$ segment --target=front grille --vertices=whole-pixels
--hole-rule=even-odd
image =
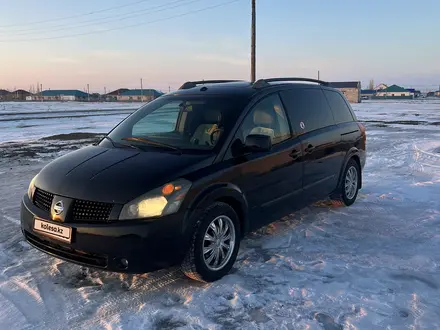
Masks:
[[[102,268],[106,268],[108,263],[107,256],[103,255],[95,254],[90,253],[74,249],[60,245],[41,239],[38,237],[33,235],[26,231],[24,231],[25,237],[29,243],[37,248],[55,256],[74,262],[86,265],[91,266]]]
[[[111,212],[114,204],[109,203],[97,202],[81,200],[75,200],[73,206],[73,219],[76,221],[108,221]]]
[[[41,209],[48,212],[50,211],[52,202],[54,196],[53,194],[40,189],[36,188],[35,193],[34,191],[33,201],[36,206]]]

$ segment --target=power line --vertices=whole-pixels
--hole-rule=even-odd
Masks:
[[[103,9],[86,13],[74,15],[72,16],[63,17],[47,20],[30,22],[28,23],[5,25],[0,26],[0,28],[8,27],[21,26],[33,25],[46,23],[51,22],[64,20],[74,18],[86,16],[113,10],[121,8],[127,7],[141,3],[147,2],[152,0],[140,0],[135,2],[134,2],[123,5],[116,6]]]
[[[8,31],[0,31],[10,36],[14,36],[31,35],[36,33],[51,32],[57,32],[63,30],[69,30],[89,26],[93,25],[97,23],[109,23],[113,22],[120,21],[132,18],[145,15],[145,12],[149,13],[151,10],[151,13],[159,12],[187,5],[194,2],[200,1],[202,0],[194,0],[181,4],[166,8],[168,6],[177,3],[187,0],[177,0],[175,1],[146,9],[129,12],[121,15],[121,14],[109,16],[103,18],[95,19],[79,22],[81,25],[67,26],[65,24],[39,28],[18,30],[10,32]],[[165,8],[153,11],[151,9],[156,9],[164,7]],[[25,33],[14,33],[16,32],[20,32],[25,30]],[[89,23],[87,24],[82,24],[80,23]],[[130,16],[123,17],[127,15]]]
[[[182,17],[216,8],[220,7],[237,2],[242,0],[234,0],[207,7],[196,10],[190,11],[185,13],[164,18],[135,24],[112,28],[98,31],[94,31],[74,34],[62,36],[49,37],[28,39],[16,40],[0,40],[0,43],[6,43],[23,42],[36,41],[49,40],[70,38],[73,37],[89,35],[102,33],[134,27],[160,22]]]

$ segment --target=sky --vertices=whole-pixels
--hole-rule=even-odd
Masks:
[[[141,77],[144,88],[153,88],[164,91],[176,89],[185,81],[207,79],[250,79],[251,0],[38,0],[0,0],[0,89],[30,89],[32,85],[42,84],[44,89],[85,89],[88,83],[91,92],[102,92],[122,88],[140,88]],[[317,78],[319,69],[321,79],[329,81],[361,80],[363,87],[367,87],[371,78],[376,83],[399,84],[407,88],[438,89],[440,82],[440,1],[436,0],[379,0],[360,1],[338,0],[256,0],[257,14],[257,78],[288,76]]]

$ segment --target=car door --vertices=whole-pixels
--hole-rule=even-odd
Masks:
[[[342,171],[342,167],[344,163],[344,159],[351,148],[356,145],[356,142],[359,141],[361,134],[359,126],[355,121],[355,117],[346,100],[340,93],[334,90],[324,88],[323,91],[332,111],[338,133],[341,138],[339,143],[336,148],[337,150],[337,159],[334,164]]]
[[[249,205],[250,227],[254,229],[276,220],[282,210],[287,206],[293,211],[296,205],[300,205],[302,188],[301,143],[292,133],[288,119],[278,94],[276,93],[265,97],[255,104],[244,119],[236,133],[230,148],[226,155],[226,159],[232,163],[231,165],[239,169],[240,175],[230,180],[244,192]],[[265,130],[273,130],[272,149],[266,152],[255,152],[243,154],[240,150],[245,141],[246,136],[250,134],[264,134]],[[268,119],[261,115],[261,111],[273,119]]]
[[[292,128],[298,132],[304,154],[303,159],[303,181],[304,197],[309,201],[318,200],[326,197],[336,188],[339,172],[339,160],[336,150],[341,138],[339,133],[336,129],[333,116],[326,99],[320,86],[311,85],[306,87],[302,86],[281,92],[281,97],[285,105],[292,123]]]

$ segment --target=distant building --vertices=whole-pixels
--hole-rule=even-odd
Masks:
[[[379,90],[373,98],[378,99],[413,99],[415,94],[411,92],[404,88],[397,85],[392,85],[387,88],[383,90]]]
[[[107,101],[116,101],[118,96],[119,96],[123,93],[128,91],[130,90],[125,88],[121,88],[111,92],[104,95],[104,99]]]
[[[27,96],[26,97],[26,101],[38,101],[42,99],[37,95],[29,95]]]
[[[350,103],[360,103],[361,101],[361,85],[360,81],[352,81],[350,82],[330,82],[330,85],[335,88],[340,90],[345,96]]]
[[[89,95],[86,93],[79,90],[45,90],[40,93],[40,98],[41,98],[45,101],[86,101],[89,99]]]
[[[117,96],[117,100],[120,101],[130,101],[149,102],[163,95],[164,94],[154,89],[133,89],[121,93],[121,94]]]
[[[421,91],[410,88],[406,89],[411,93],[413,93],[415,98],[420,97],[421,95]]]
[[[10,93],[9,91],[2,89],[0,89],[0,101],[4,101],[7,100]]]
[[[30,92],[20,89],[13,92],[9,93],[8,98],[9,100],[16,101],[25,101],[28,96],[32,95]]]
[[[373,90],[367,89],[365,90],[361,90],[361,99],[370,99],[376,94],[376,90]]]
[[[379,90],[383,90],[389,87],[387,86],[389,85],[387,85],[383,83],[382,83],[378,85],[374,88],[377,92]]]

